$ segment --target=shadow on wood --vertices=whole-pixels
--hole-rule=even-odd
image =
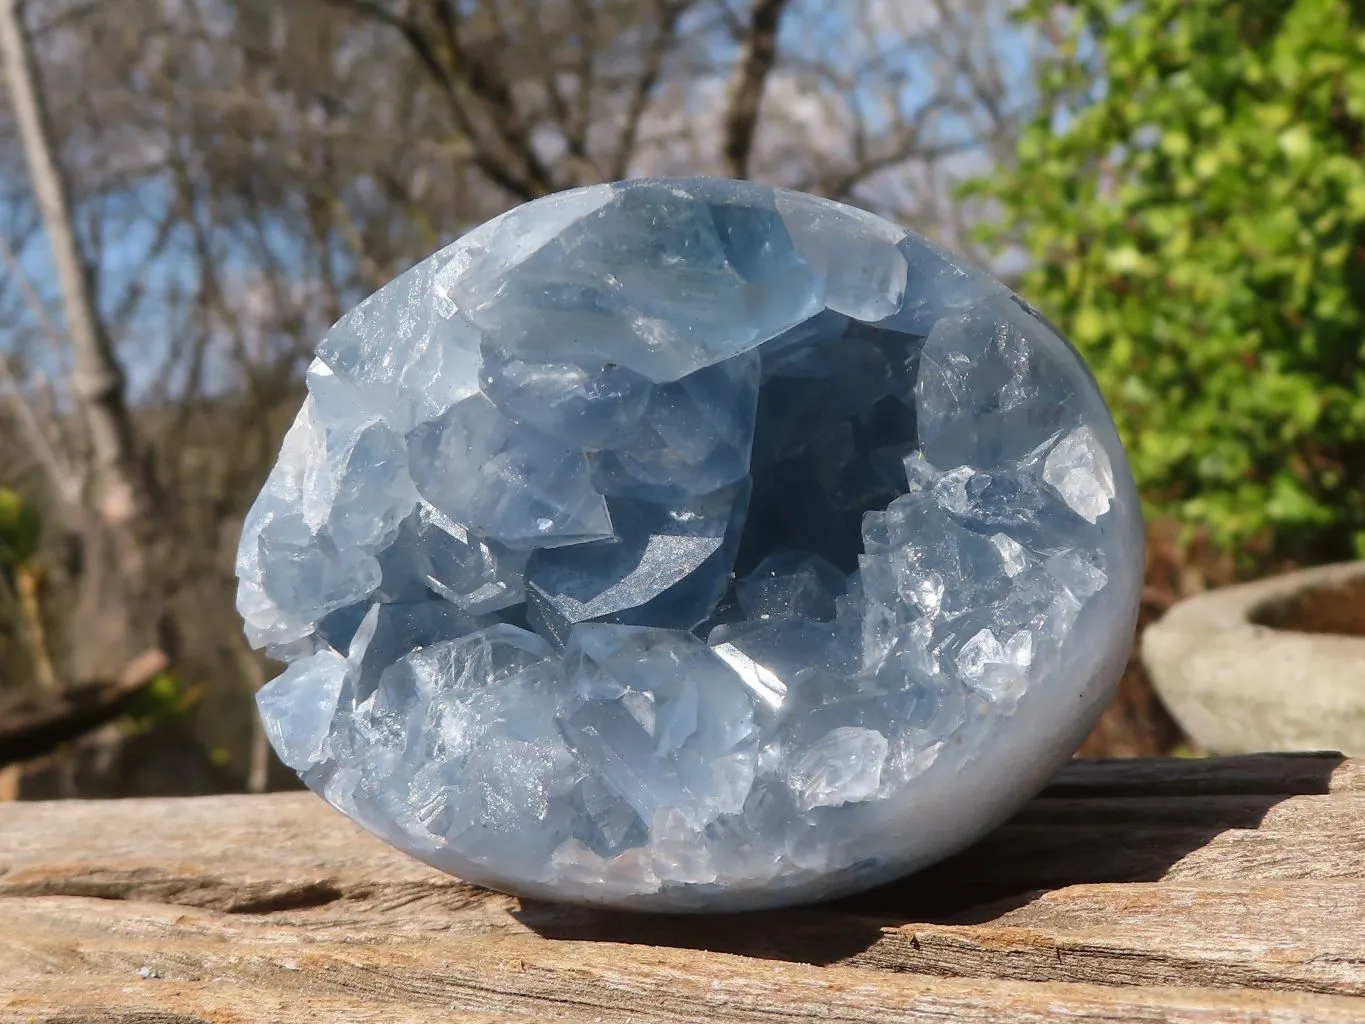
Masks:
[[[1066,768],[1040,796],[1002,827],[968,849],[921,872],[861,894],[813,908],[715,917],[640,915],[522,901],[517,920],[542,936],[686,948],[816,964],[843,962],[883,941],[886,929],[908,921],[953,925],[987,925],[1054,889],[1090,884],[1156,882],[1225,832],[1255,833],[1275,807],[1293,796],[1326,795],[1345,758],[1335,753],[1200,759],[1165,758],[1123,762],[1081,760]]]

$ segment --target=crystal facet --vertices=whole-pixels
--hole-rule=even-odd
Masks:
[[[824,898],[886,881],[953,852],[1005,818],[1067,758],[1107,699],[1128,651],[1142,563],[1142,529],[1132,479],[1103,401],[1080,358],[1054,328],[1006,287],[883,219],[823,199],[748,183],[704,179],[619,182],[549,196],[490,221],[395,279],[332,327],[307,375],[308,396],[245,523],[238,557],[239,605],[250,642],[291,663],[257,698],[268,736],[283,760],[332,805],[412,855],[476,883],[538,897],[657,910],[746,909]]]

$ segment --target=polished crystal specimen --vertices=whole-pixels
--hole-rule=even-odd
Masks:
[[[292,664],[257,699],[269,738],[283,760],[334,806],[412,855],[467,879],[531,896],[659,910],[740,909],[819,899],[873,885],[943,857],[1009,815],[1069,755],[1105,701],[1128,652],[1142,562],[1141,523],[1131,477],[1106,409],[1082,361],[1051,325],[999,283],[875,215],[795,192],[719,180],[644,180],[569,191],[509,211],[420,263],[361,304],[329,331],[307,376],[308,396],[244,528],[238,561],[239,605],[251,643]]]

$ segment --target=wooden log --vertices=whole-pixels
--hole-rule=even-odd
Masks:
[[[0,806],[0,1021],[562,1020],[567,1021],[1147,1021],[1365,1022],[1365,789],[1361,764],[1334,757],[1075,764],[1012,821],[982,843],[921,875],[836,904],[777,913],[685,918],[619,914],[516,900],[432,871],[368,836],[309,794]]]
[[[134,697],[168,667],[168,659],[161,651],[147,651],[131,661],[114,680],[84,683],[54,690],[26,689],[0,701],[0,767],[39,757],[121,715]]]

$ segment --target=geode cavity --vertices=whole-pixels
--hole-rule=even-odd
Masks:
[[[1108,697],[1129,648],[1142,560],[1141,518],[1124,456],[1094,381],[1068,342],[1007,288],[894,225],[851,207],[755,184],[715,180],[648,180],[585,188],[535,201],[487,223],[374,293],[328,332],[307,375],[308,396],[242,532],[239,603],[251,642],[292,664],[258,696],[277,753],[331,804],[400,848],[460,877],[524,895],[655,909],[739,909],[823,898],[886,880],[952,852],[1006,817],[1070,754]]]

